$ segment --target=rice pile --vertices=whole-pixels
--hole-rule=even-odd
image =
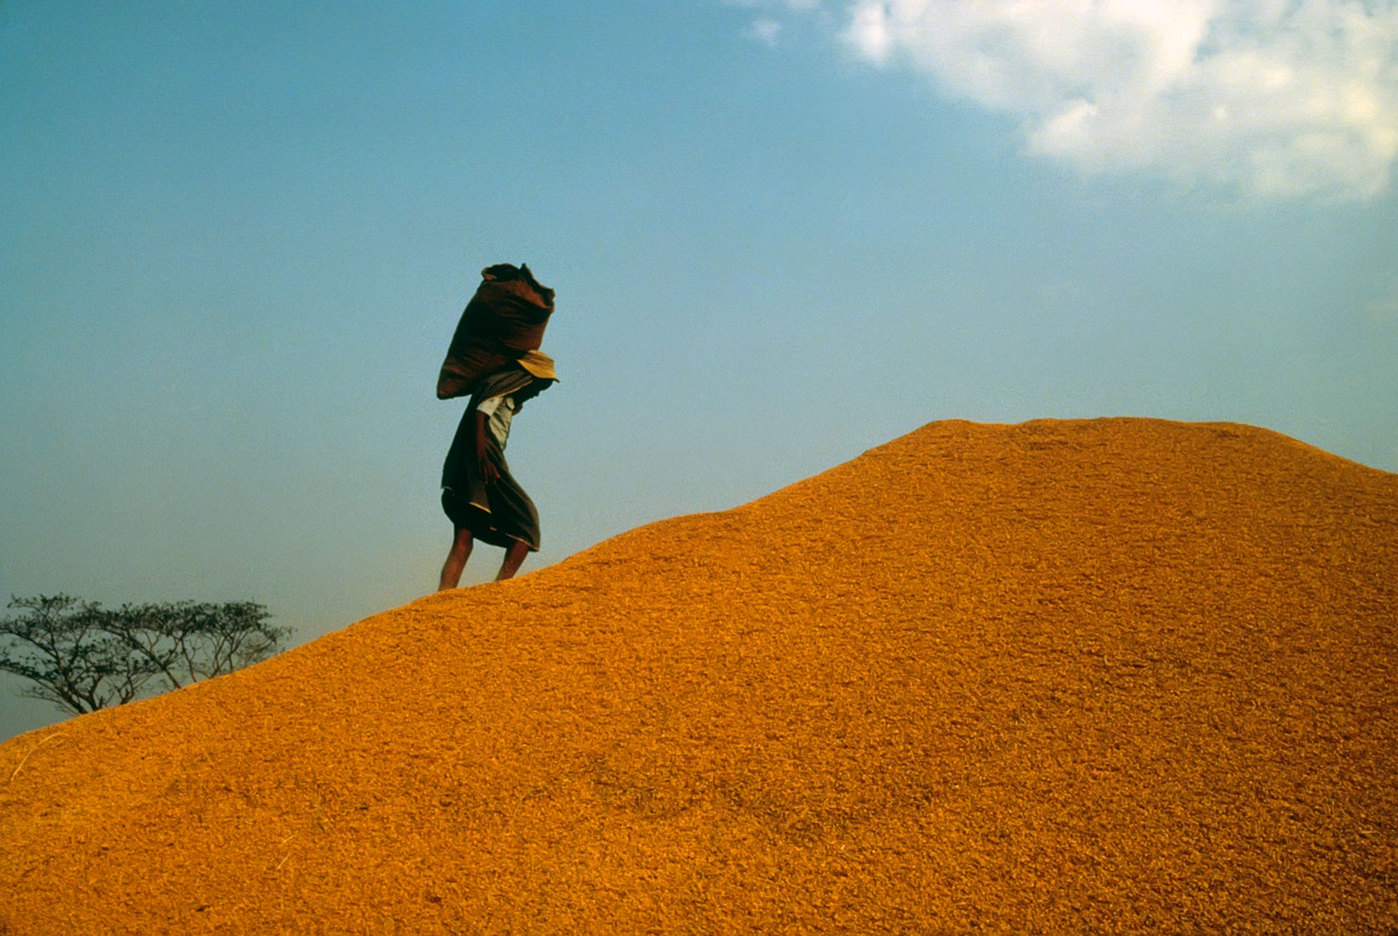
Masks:
[[[229,677],[22,736],[0,747],[0,934],[307,933],[1393,933],[1398,927],[1398,479],[1266,431],[1238,425],[1097,419],[1009,426],[939,422],[749,505],[649,525],[517,580],[423,598]]]

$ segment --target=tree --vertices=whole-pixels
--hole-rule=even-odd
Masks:
[[[148,691],[164,691],[240,668],[278,653],[291,628],[271,626],[266,608],[256,602],[127,604],[113,610],[66,595],[11,598],[9,607],[24,610],[19,616],[0,619],[0,669],[30,681],[22,694],[51,702],[72,715],[128,702]]]

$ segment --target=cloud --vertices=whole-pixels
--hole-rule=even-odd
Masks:
[[[775,46],[779,35],[783,27],[782,23],[769,17],[761,17],[752,22],[745,33],[747,37],[771,46]]]
[[[847,6],[842,39],[857,56],[879,67],[906,67],[925,74],[941,91],[1020,118],[1028,151],[1091,172],[1145,171],[1189,185],[1219,185],[1260,197],[1318,196],[1349,200],[1372,198],[1388,190],[1398,149],[1398,0],[1027,0],[860,0]]]
[[[725,0],[727,5],[745,8],[772,11],[772,14],[759,16],[750,23],[744,32],[745,37],[772,47],[776,46],[780,34],[785,28],[785,24],[774,15],[780,13],[806,14],[817,13],[823,21],[822,0]]]

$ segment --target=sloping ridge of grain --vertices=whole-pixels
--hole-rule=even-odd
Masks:
[[[1110,419],[998,425],[936,422],[829,471],[732,511],[683,517],[643,527],[517,580],[433,596],[381,614],[238,674],[22,736],[0,747],[0,934],[181,933],[1314,932],[1391,934],[1398,926],[1398,670],[1398,478],[1252,426]]]

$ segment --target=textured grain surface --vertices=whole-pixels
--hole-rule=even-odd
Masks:
[[[1099,419],[1000,426],[940,422],[745,507],[645,526],[525,578],[429,597],[364,621],[242,673],[19,737],[0,748],[0,932],[10,934],[187,933],[1305,932],[1388,935],[1398,929],[1398,721],[1394,710],[1398,609],[1398,480],[1258,428]]]

